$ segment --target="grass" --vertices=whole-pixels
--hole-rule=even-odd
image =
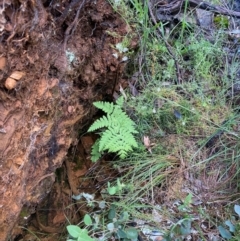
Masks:
[[[240,113],[233,104],[233,95],[228,93],[232,93],[232,86],[236,78],[239,62],[238,56],[233,56],[230,61],[228,55],[231,50],[227,37],[221,29],[206,33],[197,26],[187,22],[192,13],[188,13],[185,7],[185,18],[173,27],[160,23],[157,27],[153,25],[149,17],[147,1],[134,0],[126,1],[110,0],[111,4],[132,29],[136,31],[139,38],[139,47],[129,74],[140,72],[140,76],[136,84],[140,93],[137,97],[125,90],[127,98],[125,109],[137,126],[139,148],[124,160],[114,160],[114,168],[119,171],[120,177],[110,184],[116,187],[122,186],[121,191],[110,197],[106,188],[102,193],[103,197],[109,204],[114,206],[119,216],[116,221],[124,211],[129,215],[124,225],[131,221],[137,223],[137,231],[141,229],[146,236],[153,230],[158,230],[163,240],[202,240],[240,240],[239,229],[231,239],[224,238],[220,235],[218,227],[233,215],[233,205],[239,201],[239,139]],[[182,83],[177,82],[175,59],[177,61],[181,71]],[[171,55],[165,44],[167,40],[174,52],[175,60]],[[144,136],[149,138],[151,146],[147,148],[142,141]],[[106,224],[110,222],[105,216],[104,227],[102,233],[109,231]],[[159,27],[165,38],[160,38],[156,32]],[[143,222],[148,232],[143,231],[143,226],[139,225],[139,221]],[[119,229],[111,235],[117,235]]]

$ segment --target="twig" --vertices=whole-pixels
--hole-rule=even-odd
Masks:
[[[178,64],[177,59],[174,53],[173,53],[171,45],[170,45],[164,37],[162,33],[160,28],[158,27],[157,29],[159,33],[157,33],[158,37],[162,39],[163,40],[168,51],[172,58],[173,58],[176,70],[177,79],[177,83],[180,84],[182,83],[182,77],[181,79],[180,69]],[[150,1],[148,1],[148,7],[151,19],[154,24],[157,25],[157,22],[155,17],[152,11]]]

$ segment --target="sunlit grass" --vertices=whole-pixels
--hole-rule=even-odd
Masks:
[[[105,198],[110,200],[120,211],[124,210],[131,214],[132,219],[136,218],[155,223],[155,227],[166,231],[166,240],[183,240],[185,235],[178,230],[184,221],[188,221],[196,231],[195,235],[202,240],[210,240],[201,225],[209,225],[216,234],[216,238],[220,238],[217,227],[226,220],[228,211],[224,209],[226,205],[230,205],[239,199],[239,162],[240,156],[239,135],[240,117],[239,113],[232,104],[233,95],[226,96],[234,83],[239,64],[238,58],[234,56],[230,62],[225,50],[226,38],[221,31],[209,34],[199,31],[198,27],[188,23],[187,17],[192,17],[185,8],[185,16],[179,24],[172,28],[167,24],[159,23],[159,26],[153,26],[149,17],[147,1],[134,0],[128,1],[118,1],[110,0],[114,8],[136,32],[139,39],[139,48],[136,56],[132,61],[130,73],[140,73],[137,83],[139,95],[135,97],[125,89],[127,99],[125,109],[137,126],[139,148],[126,159],[119,161],[114,159],[113,164],[120,174],[119,178],[126,188],[115,196]],[[176,82],[176,65],[163,40],[156,33],[158,27],[166,34],[165,39],[171,45],[181,70],[182,83]],[[156,210],[162,221],[156,222],[153,214]],[[188,206],[184,203],[189,194],[193,195]],[[150,146],[144,146],[144,137],[149,137]],[[117,181],[112,181],[110,185],[116,185]],[[218,210],[212,205],[217,205]]]

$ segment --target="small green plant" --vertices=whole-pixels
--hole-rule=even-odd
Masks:
[[[124,211],[120,213],[119,213],[114,205],[111,205],[109,210],[107,214],[108,215],[104,217],[104,222],[106,226],[106,231],[103,235],[103,240],[110,240],[111,236],[115,238],[115,240],[132,241],[137,241],[138,239],[138,232],[136,228],[127,225],[128,222],[130,222],[130,216],[128,212]],[[100,226],[100,230],[102,229]]]
[[[192,199],[193,195],[191,193],[189,194],[188,194],[186,198],[183,200],[183,204],[178,207],[179,211],[183,211],[184,212],[188,210],[189,210],[190,207],[192,203]]]
[[[164,240],[162,241],[171,241],[169,240],[181,241],[189,235],[190,235],[192,231],[191,232],[193,221],[193,219],[191,214],[192,210],[191,205],[193,201],[192,199],[193,195],[190,193],[184,199],[182,204],[178,206],[179,213],[183,218],[177,221],[177,223],[173,224],[171,228],[168,233],[164,236]]]
[[[223,227],[222,225],[218,226],[218,229],[222,237],[226,239],[227,240],[235,241],[239,240],[240,236],[240,227],[239,220],[236,220],[236,219],[234,216],[230,218],[232,219],[230,220],[225,221],[225,225]],[[234,208],[235,213],[239,216],[237,217],[240,218],[240,207],[239,205],[235,205]]]
[[[123,183],[122,184],[118,178],[117,181],[116,185],[112,185],[112,187],[109,181],[108,184],[107,190],[109,195],[113,195],[121,193],[123,190],[128,188],[128,185]]]
[[[69,241],[94,241],[94,239],[93,239],[88,235],[88,231],[86,229],[82,229],[76,225],[68,225],[67,228],[68,232],[70,236],[70,238],[66,240]]]
[[[128,153],[138,146],[133,134],[137,132],[135,128],[135,124],[127,115],[122,109],[124,101],[122,96],[116,102],[116,104],[101,101],[99,102],[94,102],[94,106],[100,109],[106,113],[106,115],[97,120],[92,124],[88,130],[89,133],[96,130],[101,129],[100,133],[100,137],[95,143],[92,148],[92,153],[91,151],[92,156],[91,161],[96,162],[100,158],[101,154],[105,151],[115,153],[117,153],[120,157],[122,159],[126,157]]]
[[[116,206],[112,205],[106,209],[106,204],[104,201],[98,202],[96,200],[95,204],[97,204],[101,210],[99,210],[90,214],[85,214],[83,220],[84,228],[80,228],[79,226],[75,225],[68,225],[67,228],[69,235],[68,241],[92,241],[99,240],[106,241],[111,239],[125,241],[138,241],[138,230],[127,224],[131,223],[131,219],[129,213],[125,211],[118,212]],[[97,235],[98,239],[90,237],[95,237]],[[90,236],[89,232],[91,232],[91,236]]]
[[[179,241],[186,240],[183,238],[185,238],[190,234],[191,234],[192,223],[192,219],[190,218],[184,218],[180,220],[174,225],[173,226],[170,231],[169,234],[164,237],[163,241],[169,241],[173,240],[175,241]]]

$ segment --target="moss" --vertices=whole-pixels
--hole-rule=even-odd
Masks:
[[[218,15],[214,17],[214,23],[217,28],[222,28],[227,29],[229,26],[229,18],[226,16]]]

